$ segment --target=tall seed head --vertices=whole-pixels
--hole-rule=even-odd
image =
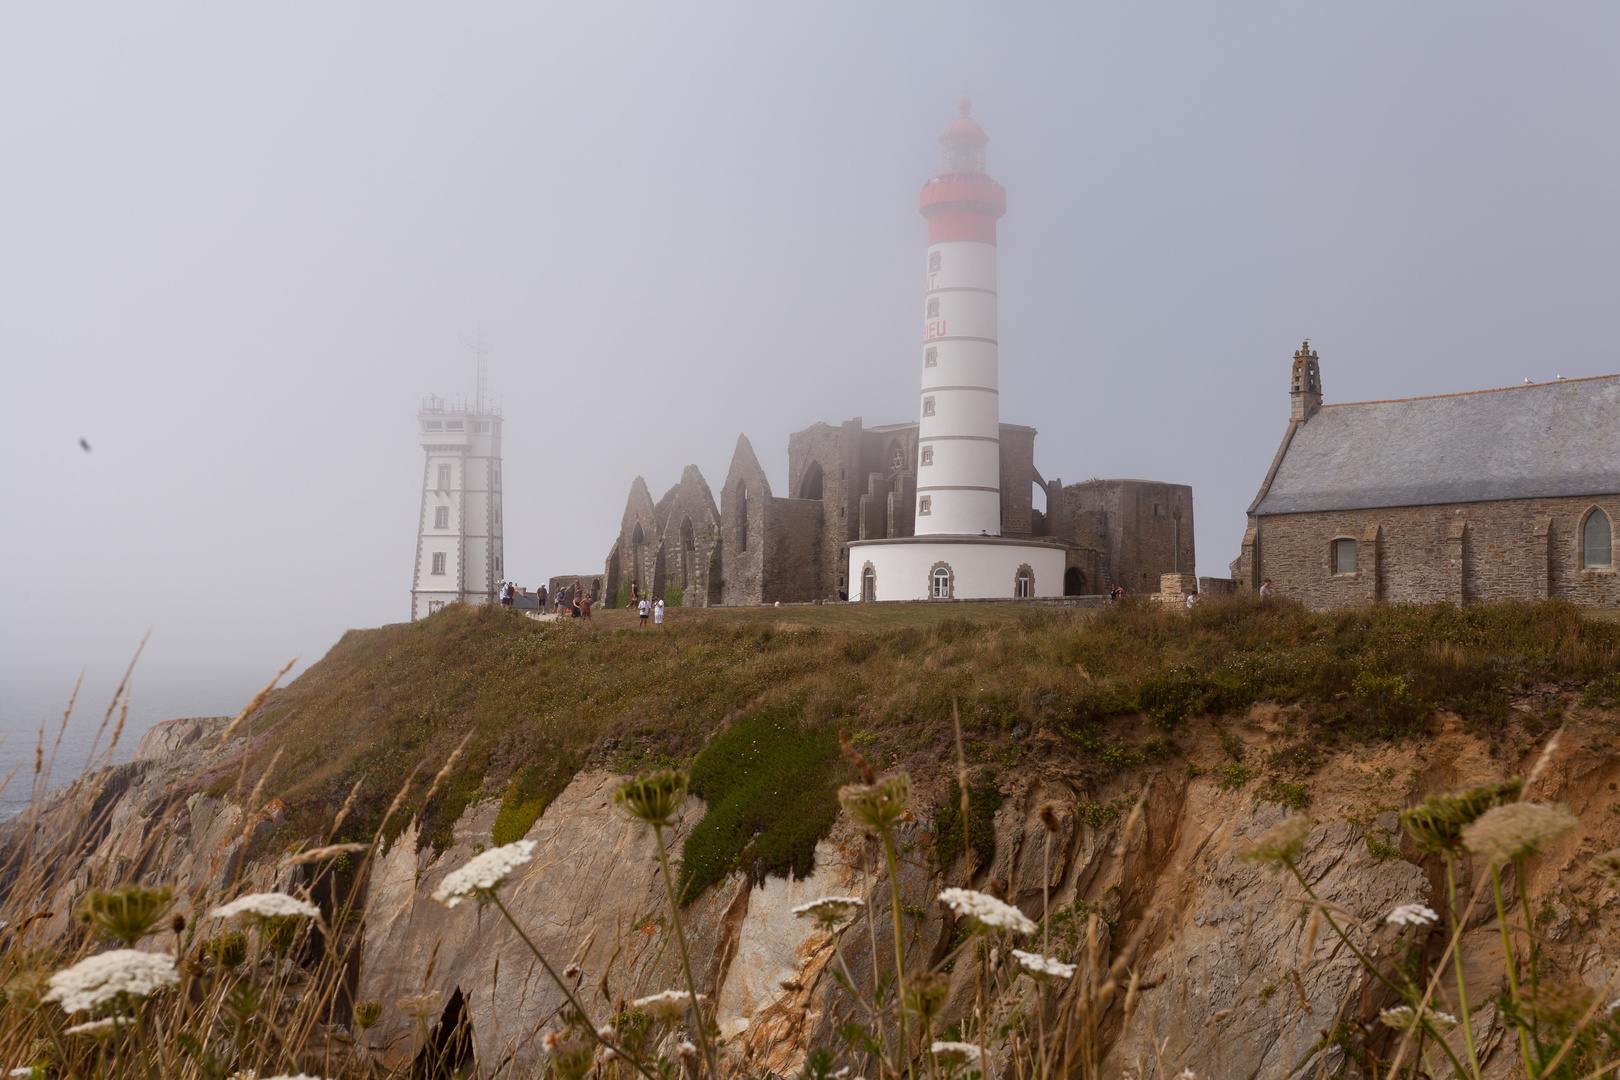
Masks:
[[[621,812],[631,819],[657,826],[669,826],[684,804],[689,776],[682,770],[666,769],[639,775],[621,785],[614,795],[614,802]]]
[[[838,794],[841,805],[853,820],[872,829],[883,831],[891,829],[902,820],[908,807],[911,793],[911,782],[908,774],[901,772],[872,783],[849,784],[840,788]]]
[[[1523,787],[1522,778],[1511,779],[1458,789],[1430,797],[1400,815],[1400,822],[1424,852],[1456,847],[1461,839],[1462,830],[1492,807],[1507,804],[1517,798]]]
[[[1292,865],[1301,853],[1311,830],[1310,820],[1302,814],[1291,814],[1269,829],[1238,857],[1244,861],[1256,864],[1265,864],[1277,869]]]
[[[1472,852],[1485,856],[1493,865],[1501,865],[1516,858],[1537,853],[1576,827],[1579,821],[1565,807],[1539,803],[1517,802],[1490,809],[1461,831],[1463,844]]]
[[[917,973],[906,976],[903,985],[903,1002],[908,1011],[927,1020],[938,1014],[945,1004],[949,990],[949,977],[942,973]]]
[[[92,890],[86,894],[78,909],[79,921],[94,928],[104,937],[122,941],[132,949],[141,938],[157,932],[173,900],[173,891],[171,887],[147,888],[135,885],[127,885],[111,890]]]

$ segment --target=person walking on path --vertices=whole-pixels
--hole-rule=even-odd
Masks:
[[[647,624],[651,606],[649,602],[646,598],[642,598],[637,605],[637,609],[639,618],[639,627],[644,629]]]
[[[655,602],[653,606],[653,616],[654,624],[661,627],[664,626],[664,614],[665,606],[663,598],[659,597]]]

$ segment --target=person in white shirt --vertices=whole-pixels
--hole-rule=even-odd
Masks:
[[[647,599],[643,598],[638,603],[639,625],[642,628],[646,627],[651,605]]]
[[[655,625],[664,626],[664,610],[665,606],[663,598],[659,597],[655,602],[653,606],[653,620]]]

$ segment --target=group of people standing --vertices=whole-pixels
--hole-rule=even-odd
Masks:
[[[577,579],[571,586],[557,589],[554,596],[548,596],[546,585],[539,585],[534,594],[537,610],[541,613],[551,613],[576,618],[590,619],[593,603],[591,596]],[[639,584],[633,582],[628,606],[636,610],[640,627],[646,627],[650,617],[654,625],[663,626],[665,606],[663,598],[650,599],[640,594]],[[526,609],[528,605],[521,600],[530,594],[515,583],[504,581],[498,585],[497,596],[500,605],[504,610]]]

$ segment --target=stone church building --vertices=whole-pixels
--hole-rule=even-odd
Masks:
[[[644,595],[664,596],[670,605],[731,606],[849,599],[847,542],[913,536],[919,451],[917,422],[868,427],[858,418],[835,426],[818,422],[788,438],[788,491],[775,494],[747,437],[740,435],[717,501],[697,466],[687,465],[678,483],[655,503],[643,478],[634,480],[616,539],[606,560],[604,602],[615,607],[627,602],[633,582]],[[1194,573],[1193,495],[1189,486],[1138,480],[1092,480],[1065,486],[1060,479],[1045,480],[1034,465],[1036,430],[1025,425],[1000,425],[1001,522],[1003,536],[1043,539],[1065,551],[1063,593],[1070,596],[1104,595],[1117,583],[1133,594],[1154,592],[1163,573]],[[1037,487],[1046,510],[1035,507]]]
[[[1290,423],[1251,508],[1240,556],[1231,566],[1238,587],[1255,588],[1269,578],[1276,592],[1318,608],[1359,605],[1377,601],[1473,603],[1493,600],[1562,597],[1585,606],[1620,606],[1613,551],[1613,524],[1620,511],[1620,376],[1585,378],[1421,398],[1323,405],[1319,358],[1307,343],[1293,357]]]

